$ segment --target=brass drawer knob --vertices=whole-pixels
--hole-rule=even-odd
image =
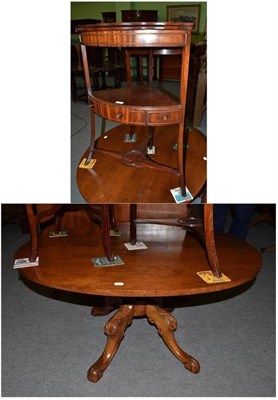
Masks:
[[[168,116],[164,115],[163,118],[164,121],[168,120]]]
[[[120,113],[116,114],[116,116],[117,118],[121,118],[122,117],[122,113]]]

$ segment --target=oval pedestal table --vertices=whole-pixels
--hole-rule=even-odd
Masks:
[[[247,242],[222,234],[216,234],[216,246],[222,273],[230,280],[226,282],[208,283],[197,273],[210,270],[204,249],[193,236],[176,227],[156,225],[138,226],[138,239],[142,240],[147,248],[142,250],[129,251],[125,245],[129,240],[129,224],[121,223],[120,228],[122,235],[112,239],[114,254],[121,258],[123,264],[96,268],[92,262],[92,257],[100,257],[104,255],[101,237],[98,227],[93,226],[85,234],[81,227],[69,229],[68,236],[55,239],[49,238],[46,231],[39,238],[39,252],[40,258],[38,266],[19,269],[20,273],[29,280],[48,287],[75,292],[103,296],[110,299],[110,304],[105,308],[95,308],[91,311],[94,316],[106,314],[113,309],[118,308],[105,327],[107,342],[104,350],[99,359],[89,368],[88,379],[96,383],[102,376],[116,352],[124,336],[125,331],[135,317],[146,317],[150,323],[155,325],[165,344],[186,369],[195,374],[200,370],[199,362],[183,350],[176,341],[174,333],[178,324],[170,311],[162,306],[162,300],[174,296],[184,296],[194,294],[202,294],[230,289],[254,280],[261,266],[261,254]],[[15,258],[28,257],[30,245],[28,242],[17,251]],[[121,301],[113,304],[113,299]]]

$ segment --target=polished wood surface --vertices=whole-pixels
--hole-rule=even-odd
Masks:
[[[125,22],[119,23],[107,23],[91,25],[83,25],[76,30],[79,35],[81,44],[92,46],[131,47],[182,47],[190,41],[192,25],[194,24],[190,23],[154,22]]]
[[[179,186],[178,177],[174,174],[169,172],[143,168],[132,168],[120,162],[116,159],[103,153],[95,152],[94,157],[97,161],[93,169],[77,168],[77,182],[80,193],[88,203],[175,203],[170,190]],[[194,198],[200,195],[206,181],[207,162],[203,159],[207,156],[206,139],[201,132],[194,128],[188,133],[185,163],[186,185]],[[172,147],[177,143],[178,131],[177,125],[170,127],[156,127],[154,138],[154,144],[156,148],[156,154],[149,157],[159,163],[166,164],[170,167],[177,168],[177,151]],[[124,143],[124,136],[129,133],[129,126],[120,125],[110,130],[99,139],[96,147],[108,150],[112,148],[120,154],[129,151],[145,140],[147,129],[143,127],[136,127],[137,143]],[[80,161],[88,156],[89,149],[86,150]]]
[[[158,88],[139,85],[134,87],[127,87],[106,91],[97,91],[94,96],[89,98],[89,102],[95,113],[104,118],[120,123],[142,125],[170,125],[180,123],[181,107],[177,98],[171,94]],[[121,101],[124,105],[116,104]],[[178,114],[173,118],[174,113]]]
[[[209,264],[210,269],[215,278],[220,278],[222,275],[218,259],[215,244],[215,239],[213,223],[213,204],[203,204],[203,216],[201,217],[195,215],[194,210],[194,206],[185,206],[186,210],[185,214],[180,218],[174,215],[173,214],[173,219],[159,219],[154,211],[153,217],[145,219],[138,219],[137,204],[130,204],[130,243],[135,246],[137,242],[137,224],[156,224],[179,227],[196,236],[205,248]]]
[[[209,271],[209,266],[205,252],[197,240],[179,228],[165,226],[151,225],[138,226],[137,240],[142,240],[148,248],[140,251],[128,251],[124,245],[129,239],[129,224],[122,223],[119,227],[124,234],[120,237],[112,237],[112,244],[115,255],[119,255],[126,264],[110,267],[94,267],[90,258],[104,256],[100,230],[95,226],[72,228],[68,233],[68,237],[54,238],[49,238],[46,231],[39,239],[40,253],[40,266],[21,269],[20,273],[32,281],[50,287],[75,292],[107,296],[134,297],[154,297],[197,294],[223,290],[243,284],[255,278],[261,266],[261,254],[246,242],[226,235],[216,235],[216,247],[222,272],[230,278],[231,282],[207,284],[196,273],[200,271]],[[17,251],[16,258],[28,257],[30,246],[28,242]],[[123,286],[117,286],[114,282],[123,282]]]

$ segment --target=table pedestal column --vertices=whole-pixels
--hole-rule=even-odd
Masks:
[[[121,305],[115,314],[110,318],[105,327],[105,333],[107,336],[107,340],[105,348],[101,356],[92,366],[88,371],[88,379],[93,382],[99,381],[112,360],[124,336],[126,328],[131,324],[134,317],[146,317],[150,323],[156,326],[159,334],[169,349],[183,364],[186,369],[193,373],[198,373],[200,369],[199,362],[182,350],[177,343],[174,336],[174,332],[177,327],[177,323],[175,319],[167,310],[156,305]]]

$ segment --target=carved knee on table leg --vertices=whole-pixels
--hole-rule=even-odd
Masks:
[[[169,349],[182,363],[186,369],[193,373],[198,373],[200,369],[200,366],[197,360],[196,360],[188,354],[183,351],[177,343],[174,336],[174,332],[177,327],[177,323],[174,317],[170,313],[163,309],[157,306],[147,306],[146,311],[147,317],[150,323],[155,324],[158,330],[159,335],[160,335]]]
[[[105,348],[101,356],[93,365],[88,371],[87,376],[89,380],[93,382],[97,382],[102,377],[104,372],[109,365],[113,358],[124,336],[125,329],[131,324],[134,314],[134,310],[133,306],[122,305],[119,309],[110,319],[106,324],[105,329],[105,333],[107,336],[107,340]]]

